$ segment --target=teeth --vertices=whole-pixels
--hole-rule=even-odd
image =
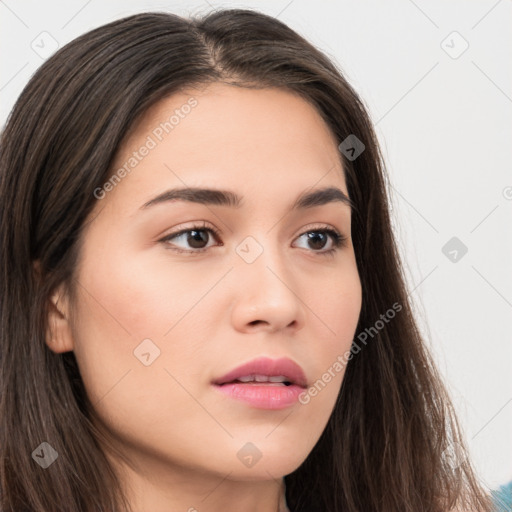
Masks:
[[[286,382],[287,380],[287,378],[283,376],[271,376],[270,378],[269,376],[269,381],[272,382]]]
[[[237,380],[243,383],[254,382],[263,382],[282,383],[287,382],[287,378],[281,375],[279,376],[254,375],[249,375],[247,376],[243,376],[238,378]]]
[[[241,382],[249,382],[254,381],[254,376],[242,376],[244,377],[239,377],[237,380]]]

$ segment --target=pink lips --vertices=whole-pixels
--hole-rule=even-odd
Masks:
[[[288,407],[297,402],[299,395],[305,390],[307,383],[303,369],[289,358],[283,358],[275,360],[264,357],[261,357],[238,367],[213,382],[216,389],[225,394],[235,399],[244,401],[253,407],[263,409],[280,409]]]

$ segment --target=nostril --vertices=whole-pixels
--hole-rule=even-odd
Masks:
[[[258,325],[260,323],[267,323],[267,322],[259,320],[254,320],[256,321],[252,321],[248,324],[252,326],[253,325]]]

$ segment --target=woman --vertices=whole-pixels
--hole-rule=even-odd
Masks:
[[[389,219],[384,168],[374,133],[362,102],[331,61],[291,29],[269,16],[245,10],[226,10],[188,21],[171,14],[139,14],[105,25],[72,41],[42,65],[22,93],[1,136],[1,208],[1,511],[286,511],[490,511],[489,499],[474,475],[446,392],[424,346],[412,314]]]

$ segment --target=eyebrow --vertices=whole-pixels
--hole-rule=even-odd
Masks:
[[[152,206],[163,203],[177,201],[184,201],[207,205],[225,206],[238,209],[242,206],[242,197],[231,191],[227,190],[193,187],[188,187],[184,188],[176,188],[165,191],[142,205],[140,209],[146,209]],[[326,187],[301,194],[292,205],[290,209],[294,210],[307,209],[331,203],[340,202],[354,209],[353,201],[340,189],[336,187]]]

